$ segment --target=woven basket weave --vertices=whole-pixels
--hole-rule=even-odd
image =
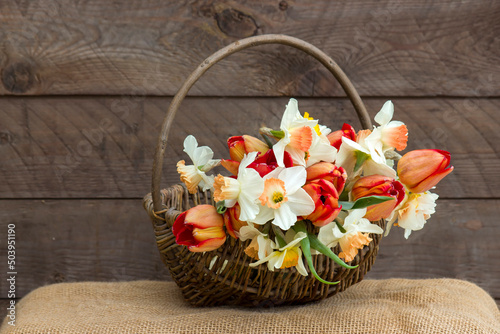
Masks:
[[[381,236],[376,234],[371,234],[372,242],[359,251],[357,256],[348,264],[359,265],[356,269],[345,269],[323,255],[313,256],[314,265],[320,277],[329,281],[341,281],[336,285],[325,285],[317,280],[311,275],[305,277],[299,274],[295,268],[280,269],[273,272],[268,270],[265,264],[256,268],[248,267],[253,260],[243,252],[250,240],[244,242],[228,237],[224,245],[215,251],[200,253],[192,253],[184,246],[177,245],[171,229],[176,217],[181,213],[196,205],[203,204],[214,204],[210,192],[199,192],[193,195],[188,192],[184,185],[175,185],[166,189],[160,190],[161,173],[164,155],[171,126],[180,104],[194,83],[214,64],[231,54],[250,47],[265,44],[284,44],[301,50],[314,57],[330,71],[340,83],[353,104],[364,128],[371,128],[371,122],[361,99],[349,80],[336,63],[319,49],[299,39],[282,35],[262,35],[238,41],[218,51],[208,58],[190,75],[172,101],[164,120],[159,138],[153,166],[152,193],[144,198],[144,206],[152,220],[158,248],[163,262],[169,268],[172,278],[180,288],[186,300],[197,306],[234,305],[264,307],[268,306],[298,304],[324,299],[337,293],[362,280],[374,262]],[[381,220],[376,223],[383,228],[385,223]],[[337,255],[340,251],[338,246],[333,250]]]

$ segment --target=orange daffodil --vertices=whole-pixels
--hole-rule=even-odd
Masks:
[[[414,231],[422,229],[435,210],[437,195],[430,192],[431,188],[452,171],[449,152],[439,150],[420,150],[408,152],[402,157],[393,151],[406,149],[408,128],[401,122],[392,120],[395,106],[388,100],[374,118],[377,125],[373,129],[356,132],[349,124],[344,124],[341,130],[333,132],[305,113],[302,117],[296,99],[290,99],[284,111],[279,130],[261,128],[265,142],[248,135],[230,137],[227,142],[231,160],[214,160],[212,150],[206,146],[199,147],[195,138],[190,135],[184,140],[184,149],[194,164],[188,166],[183,159],[177,163],[177,170],[190,193],[195,194],[199,189],[212,191],[216,206],[199,205],[179,215],[172,230],[178,244],[187,246],[191,251],[202,252],[216,249],[226,242],[226,233],[242,242],[248,241],[244,250],[252,268],[266,263],[269,271],[293,267],[305,277],[310,273],[323,284],[335,284],[339,282],[327,282],[316,273],[312,256],[321,252],[346,269],[355,268],[344,263],[355,259],[359,251],[372,241],[372,234],[383,234],[383,229],[372,221],[387,219],[386,235],[393,225],[403,228],[405,239]],[[220,165],[228,170],[233,176],[207,175],[210,170]],[[338,244],[341,251],[336,255],[332,250]],[[392,165],[400,158],[396,172]]]
[[[181,181],[185,183],[190,193],[195,194],[199,185],[204,191],[212,188],[214,180],[214,176],[207,176],[206,172],[210,170],[219,164],[221,160],[213,160],[213,151],[207,146],[198,147],[198,143],[194,136],[188,135],[184,141],[184,152],[186,152],[194,164],[186,166],[184,160],[179,161],[177,164],[177,170],[180,175]]]
[[[331,146],[326,136],[329,132],[326,127],[319,126],[318,121],[301,115],[298,109],[298,102],[294,99],[290,99],[281,121],[280,129],[282,133],[282,137],[273,147],[274,152],[279,166],[284,167],[283,159],[285,150],[290,154],[295,165],[307,167],[322,160],[327,161],[334,161],[337,150]],[[322,128],[325,133],[321,133]]]

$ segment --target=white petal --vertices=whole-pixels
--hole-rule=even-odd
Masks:
[[[309,214],[313,212],[315,208],[315,203],[309,195],[303,188],[297,190],[294,194],[288,196],[288,200],[287,204],[289,205],[292,212],[297,216],[304,216]]]
[[[291,98],[288,103],[284,112],[280,126],[281,130],[285,129],[289,129],[292,123],[296,118],[298,113],[300,117],[300,113],[298,109],[298,103],[296,99]]]
[[[345,227],[356,224],[362,217],[366,214],[367,208],[362,208],[364,209],[358,209],[352,210],[350,211],[348,216],[345,218],[344,223],[344,227]]]
[[[283,251],[286,249],[290,249],[294,247],[303,239],[307,237],[306,233],[302,232],[298,232],[295,236],[293,240],[283,247],[279,249],[279,251]]]
[[[363,168],[364,176],[374,175],[377,174],[389,177],[395,179],[397,175],[395,170],[384,163],[380,164],[381,163],[377,163],[371,159],[367,159],[363,165]]]
[[[294,167],[286,168],[281,171],[278,178],[285,182],[285,188],[288,196],[293,194],[299,189],[306,183],[307,175],[306,169],[301,166],[296,166]]]
[[[322,161],[331,162],[335,161],[337,153],[337,149],[330,144],[327,138],[326,142],[320,139],[315,139],[309,150],[309,157],[306,162],[306,166],[308,167],[318,162]],[[320,137],[316,135],[316,138],[322,138]]]
[[[303,262],[302,256],[302,252],[300,248],[298,248],[298,253],[299,257],[297,266],[296,267],[297,271],[302,275],[304,276],[308,276],[308,274]]]
[[[279,208],[274,210],[274,218],[275,218],[272,223],[277,226],[284,230],[287,230],[296,223],[297,219],[297,215],[295,215],[287,204],[289,203],[283,203]]]
[[[250,239],[252,239],[262,234],[262,233],[251,224],[250,225],[242,226],[239,231],[240,236],[240,240],[243,241]]]
[[[257,223],[255,224],[263,225],[274,218],[275,210],[270,208],[266,206],[259,206],[259,212],[256,216],[254,220],[252,222]]]
[[[239,219],[243,221],[250,221],[254,220],[256,216],[259,212],[259,205],[255,203],[254,199],[248,197],[244,195],[238,197],[238,202],[240,206],[240,215]]]
[[[250,164],[254,161],[256,157],[259,152],[251,152],[249,153],[244,155],[244,157],[241,161],[239,167],[238,173],[239,173],[246,168]]]
[[[306,164],[305,157],[305,152],[301,150],[295,148],[289,147],[287,147],[285,151],[289,153],[292,159],[294,165],[304,166],[305,168]]]
[[[286,145],[288,145],[289,141],[290,140],[285,137],[280,140],[275,144],[273,146],[273,151],[274,153],[279,167],[285,167],[284,162],[284,154]]]
[[[374,119],[378,124],[383,125],[384,125],[390,122],[393,116],[394,112],[394,106],[391,100],[387,101],[386,101],[381,109],[376,115]]]
[[[209,162],[213,156],[213,151],[207,146],[203,146],[196,148],[193,153],[193,158],[192,156],[193,161],[196,166],[203,166]]]
[[[193,154],[198,145],[197,141],[195,137],[191,135],[188,135],[185,139],[183,144],[184,146],[184,152],[186,152],[191,159],[192,161],[193,159]]]

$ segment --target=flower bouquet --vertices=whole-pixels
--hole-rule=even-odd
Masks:
[[[357,268],[353,260],[371,242],[374,235],[388,234],[393,225],[405,229],[404,237],[408,238],[412,232],[422,229],[435,210],[437,195],[430,191],[438,182],[452,171],[449,152],[439,150],[417,150],[401,155],[395,152],[405,150],[409,133],[403,122],[393,121],[394,106],[390,100],[385,103],[374,119],[378,126],[356,132],[350,124],[344,124],[340,130],[332,131],[305,113],[301,115],[296,99],[291,99],[285,109],[279,128],[260,128],[261,140],[249,134],[228,138],[229,159],[213,159],[213,151],[207,146],[200,146],[191,134],[184,140],[184,150],[193,163],[188,164],[183,160],[176,163],[180,178],[192,195],[200,189],[211,192],[215,205],[197,205],[177,216],[172,228],[176,243],[187,247],[190,252],[215,252],[206,258],[209,270],[226,254],[217,253],[217,249],[226,243],[242,242],[246,264],[247,280],[257,280],[262,269],[275,272],[288,268],[287,273],[296,272],[303,276],[311,275],[320,282],[327,285],[339,284],[341,280],[331,281],[319,276],[315,265],[322,265],[314,258],[321,253],[346,271]],[[227,274],[226,280],[234,276],[229,269],[225,271],[229,259],[216,269]],[[225,171],[209,174],[216,167]]]

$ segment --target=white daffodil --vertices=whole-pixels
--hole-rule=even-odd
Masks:
[[[204,191],[213,188],[214,177],[206,175],[206,172],[210,170],[219,164],[221,160],[213,160],[213,151],[207,146],[198,147],[198,144],[194,136],[188,135],[184,141],[184,152],[186,152],[194,164],[186,166],[184,160],[179,161],[177,164],[177,170],[180,175],[181,181],[185,183],[190,193],[196,193],[198,184]]]
[[[267,234],[264,234],[254,227],[252,223],[246,226],[242,226],[239,231],[239,237],[241,241],[252,240],[248,247],[245,249],[245,253],[249,256],[255,259],[263,259],[269,255],[277,248],[274,242],[268,238]]]
[[[388,234],[392,225],[397,218],[397,225],[405,229],[404,237],[407,239],[413,231],[419,230],[423,228],[426,222],[435,211],[436,203],[435,203],[439,196],[436,194],[427,191],[423,193],[410,193],[406,200],[396,209],[393,215],[390,219],[387,228],[386,235]]]
[[[256,170],[246,167],[254,161],[259,152],[251,152],[243,158],[239,166],[237,179],[223,176],[219,174],[215,179],[214,184],[214,198],[216,202],[225,200],[225,206],[229,208],[234,206],[238,201],[240,208],[240,216],[237,218],[242,221],[251,221],[255,218],[259,211],[259,204],[258,206],[259,197],[262,193],[264,189],[264,181]]]
[[[377,174],[387,176],[392,178],[396,178],[396,171],[386,164],[386,160],[379,162],[374,160],[369,149],[354,141],[345,137],[342,137],[342,144],[336,156],[335,166],[342,167],[346,170],[347,175],[349,175],[349,179],[352,179],[356,176],[360,175],[363,170],[365,176],[373,175]],[[366,159],[355,173],[354,170],[358,157],[363,154],[367,156]]]
[[[363,218],[366,213],[367,208],[348,211],[349,215],[344,220],[344,224],[342,227],[345,231],[345,233],[340,230],[335,221],[320,228],[318,236],[318,240],[328,247],[333,248],[339,243],[342,251],[338,256],[343,258],[348,262],[352,260],[357,254],[359,249],[362,249],[364,245],[367,245],[372,239],[368,237],[368,233],[382,234],[383,230],[380,226],[373,224],[367,219]]]
[[[260,210],[253,222],[262,225],[272,219],[272,224],[276,225],[283,230],[287,230],[296,223],[298,216],[306,216],[314,211],[315,204],[312,199],[302,187],[305,184],[307,175],[305,168],[301,166],[286,168],[277,168],[264,177],[264,189],[259,199],[261,203]]]
[[[337,149],[331,145],[327,137],[322,132],[318,135],[315,131],[313,134],[313,140],[308,152],[307,153],[307,158],[305,159],[306,167],[312,166],[314,164],[321,161],[331,162],[335,161],[337,153]]]
[[[283,137],[272,147],[279,167],[284,167],[284,152],[286,151],[290,153],[295,164],[305,166],[305,155],[312,143],[314,129],[318,124],[317,120],[310,120],[301,116],[298,107],[298,102],[294,99],[290,99],[289,103],[288,103],[281,121],[280,129],[283,133]]]
[[[259,261],[250,264],[250,267],[254,267],[267,262],[269,271],[274,271],[274,269],[282,269],[292,267],[296,267],[297,271],[303,276],[307,276],[308,274],[302,259],[302,252],[300,246],[300,241],[308,236],[303,232],[296,233],[292,230],[288,230],[285,236],[285,241],[287,244],[263,258],[259,258]]]
[[[365,143],[369,150],[372,159],[378,163],[385,163],[386,159],[384,154],[386,151],[395,149],[399,151],[403,150],[406,148],[408,136],[408,130],[405,124],[399,121],[391,121],[394,113],[394,106],[392,101],[387,101],[376,115],[374,119],[380,126],[374,128],[370,135],[365,138]]]

